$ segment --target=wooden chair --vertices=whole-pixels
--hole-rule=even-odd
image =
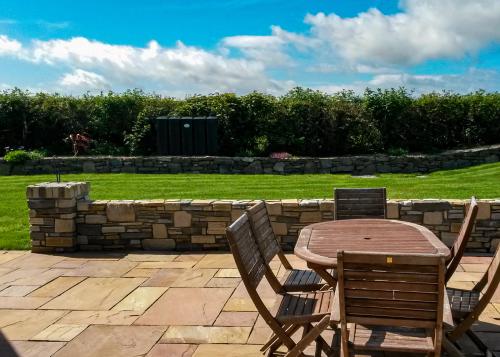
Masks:
[[[236,264],[249,295],[261,315],[273,332],[273,337],[262,347],[261,351],[269,350],[268,356],[272,356],[277,349],[283,345],[288,349],[286,356],[303,356],[302,351],[315,340],[318,354],[323,350],[328,356],[333,352],[320,334],[330,323],[329,315],[333,296],[333,291],[322,291],[298,294],[281,294],[282,299],[278,301],[277,312],[274,316],[263,302],[256,289],[265,275],[268,268],[261,255],[252,233],[248,217],[245,213],[227,228],[227,236]],[[305,329],[300,341],[296,343],[290,337],[301,327]]]
[[[341,332],[341,356],[349,356],[349,350],[378,351],[393,351],[431,354],[440,357],[442,338],[443,317],[448,323],[452,323],[452,319],[444,292],[444,282],[445,260],[443,256],[419,254],[396,254],[349,252],[340,251],[337,258],[338,268],[338,286],[336,290],[331,322],[340,322]],[[347,323],[353,324],[350,330],[347,329]]]
[[[467,214],[461,228],[460,232],[451,249],[451,261],[448,263],[445,277],[445,281],[448,282],[458,266],[460,261],[463,256],[473,228],[477,214],[478,210],[478,205],[475,196],[471,198],[470,206],[467,212]]]
[[[265,202],[261,201],[250,208],[247,212],[252,230],[257,243],[258,247],[266,265],[268,265],[277,254],[286,272],[282,279],[278,279],[271,269],[267,269],[267,273],[266,277],[274,290],[278,293],[286,292],[309,291],[313,291],[328,288],[326,284],[321,282],[321,277],[312,270],[304,270],[294,269],[286,257],[281,247],[274,234],[267,210]]]
[[[352,189],[348,188],[339,188],[334,189],[335,209],[335,220],[362,218],[386,218],[386,188],[356,188]]]
[[[500,279],[500,244],[496,250],[495,256],[491,262],[487,271],[479,282],[470,290],[447,288],[447,293],[450,301],[452,313],[456,323],[456,327],[447,334],[448,339],[452,341],[457,341],[463,334],[469,330],[472,325],[476,321],[487,306],[499,285]]]

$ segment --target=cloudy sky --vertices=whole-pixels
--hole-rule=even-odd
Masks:
[[[280,95],[296,85],[330,92],[348,88],[359,92],[367,88],[386,88],[404,86],[418,93],[446,90],[466,92],[482,89],[489,91],[500,91],[500,0],[164,0],[119,1],[103,0],[0,0],[0,89],[18,87],[35,91],[59,92],[78,95],[86,92],[119,91],[134,88],[179,97],[191,94],[221,92],[247,93],[256,90]]]

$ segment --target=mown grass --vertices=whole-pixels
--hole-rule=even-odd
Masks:
[[[480,198],[500,198],[500,162],[456,170],[442,171],[423,176],[412,174],[384,174],[371,178],[363,178],[346,175],[291,175],[287,176],[269,175],[212,175],[190,174],[165,175],[155,174],[89,174],[63,175],[63,181],[89,181],[91,185],[91,199],[145,199],[149,198],[236,199],[324,198],[332,198],[332,187],[387,187],[389,199],[418,199],[427,198],[462,199],[475,195]],[[0,177],[0,249],[29,249],[28,216],[25,193],[26,186],[30,184],[54,180],[54,175],[37,175],[33,176],[8,176]]]

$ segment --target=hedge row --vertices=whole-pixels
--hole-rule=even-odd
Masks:
[[[182,116],[196,116],[217,115],[219,119],[219,154],[233,156],[261,156],[277,151],[285,151],[298,156],[326,156],[382,152],[396,153],[413,152],[433,152],[446,149],[500,143],[500,93],[477,92],[464,95],[449,93],[432,93],[416,97],[403,88],[388,90],[366,91],[362,96],[347,91],[331,95],[307,89],[296,88],[280,98],[256,92],[242,96],[231,94],[218,94],[177,99],[148,94],[135,90],[120,94],[114,93],[76,97],[41,93],[34,94],[17,89],[0,93],[0,151],[6,146],[45,150],[49,154],[71,154],[71,146],[67,139],[69,133],[87,133],[94,140],[90,154],[135,155],[155,154],[156,150],[154,118],[161,115]]]

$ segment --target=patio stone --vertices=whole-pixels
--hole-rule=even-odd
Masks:
[[[100,277],[119,277],[125,274],[132,269],[138,264],[138,263],[123,260],[119,261],[113,261],[109,262],[105,261],[90,261],[78,268],[67,272],[63,275],[68,276],[75,276]]]
[[[67,313],[67,311],[31,310],[3,310],[0,315],[0,328],[3,335],[10,340],[27,340],[39,333]]]
[[[452,276],[451,281],[479,281],[482,277],[484,275],[483,273],[465,272],[455,272]]]
[[[147,357],[191,357],[195,351],[198,345],[184,344],[156,344],[150,351],[146,356]]]
[[[11,341],[5,342],[0,342],[0,356],[11,357],[17,356],[28,357],[50,357],[61,348],[66,344],[63,342],[46,342],[24,341]]]
[[[175,261],[192,261],[197,262],[202,259],[205,255],[206,254],[199,254],[183,253],[175,258]]]
[[[146,269],[150,268],[155,269],[188,269],[193,267],[196,263],[197,262],[191,261],[170,261],[156,262],[153,261],[149,262],[143,262],[139,263],[138,268]]]
[[[172,287],[204,287],[217,271],[217,269],[199,269],[195,270],[190,270],[182,274],[172,285]]]
[[[194,344],[207,343],[226,344],[233,343],[246,343],[251,330],[251,327],[230,327],[196,326],[170,326],[161,339],[160,342],[171,343],[196,343]]]
[[[41,306],[51,299],[47,298],[37,297],[24,297],[0,296],[0,309],[35,309]]]
[[[196,351],[193,355],[193,357],[211,357],[215,356],[220,357],[261,357],[260,346],[248,345],[219,345],[203,344],[198,347]]]
[[[57,277],[61,275],[66,271],[58,269],[34,268],[29,268],[27,269],[21,269],[15,270],[0,277],[0,285],[38,285],[40,286],[45,284]]]
[[[470,264],[460,264],[460,265],[464,270],[466,272],[482,272],[482,273],[486,272],[488,268],[488,264],[472,264],[468,263]]]
[[[69,341],[76,337],[80,333],[87,328],[87,325],[76,325],[60,324],[56,323],[56,324],[51,325],[36,335],[30,340],[53,341]]]
[[[220,313],[220,314],[214,324],[214,326],[253,326],[257,318],[258,314],[257,312],[228,312],[224,311]]]
[[[157,262],[172,261],[176,259],[179,255],[168,252],[159,253],[155,254],[151,253],[137,252],[139,253],[130,253],[124,258],[127,260],[135,262]]]
[[[87,263],[87,260],[79,259],[66,259],[52,266],[54,268],[71,269],[78,268],[84,264]]]
[[[36,297],[45,297],[52,298],[57,296],[79,283],[85,279],[85,277],[59,277],[54,280],[36,290],[29,294],[29,296]]]
[[[183,269],[153,269],[157,271],[146,281],[141,286],[164,287],[169,287],[186,271]]]
[[[236,264],[235,264],[233,256],[230,254],[207,254],[204,258],[200,260],[198,264],[194,267],[197,268],[236,268]]]
[[[81,310],[96,310],[109,309],[126,296],[144,281],[144,278],[89,278],[64,293],[43,306],[44,309],[58,309]]]
[[[134,324],[141,325],[211,325],[216,319],[233,290],[230,288],[169,288],[162,296],[159,300],[154,303]]]
[[[148,278],[150,277],[160,270],[161,269],[150,269],[138,268],[134,268],[122,276],[123,277],[144,277]]]
[[[238,269],[220,269],[215,276],[215,277],[222,278],[240,278],[240,275]]]
[[[55,354],[55,357],[66,357],[84,356],[88,355],[90,342],[93,357],[107,357],[111,356],[116,357],[121,356],[125,357],[145,355],[152,347],[160,337],[166,328],[162,327],[135,326],[90,326]]]
[[[2,251],[4,252],[0,252],[0,265],[1,265],[17,258],[23,255],[29,253],[26,251]]]
[[[131,325],[140,315],[140,313],[135,311],[123,311],[111,310],[109,311],[73,311],[64,316],[58,323],[70,324],[105,325]]]
[[[161,296],[167,289],[163,287],[139,287],[131,293],[116,305],[114,306],[112,310],[117,310],[134,311],[143,312]]]
[[[212,278],[206,285],[206,287],[236,287],[240,284],[241,280],[241,278]]]
[[[22,267],[23,269],[36,268],[47,268],[51,267],[56,264],[65,259],[64,257],[60,256],[41,254],[32,253],[30,254],[24,254],[19,256],[14,259],[2,264],[2,267],[9,267],[18,268]]]
[[[10,286],[0,291],[0,296],[15,297],[20,297],[25,296],[31,292],[39,287],[40,286],[26,285],[19,285],[17,286]]]

